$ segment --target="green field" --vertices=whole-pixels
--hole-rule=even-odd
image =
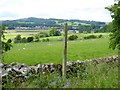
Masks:
[[[5,36],[6,40],[5,41],[9,39],[13,39],[12,40],[16,37],[16,35],[20,34],[22,38],[23,37],[26,37],[33,36],[34,38],[35,33],[33,31],[34,34],[28,34],[30,33],[26,30],[26,32],[27,32],[29,33],[25,33],[24,34],[24,29],[23,32],[19,33],[6,33]],[[78,40],[81,39],[83,39],[84,36],[93,35],[91,33],[85,34],[81,33],[79,34],[75,34],[78,36]],[[50,37],[46,37],[49,38],[51,40],[55,41],[61,38],[63,38],[63,36],[54,36]],[[97,36],[101,34],[101,36],[102,34],[104,38],[108,38],[109,36],[108,37],[109,33],[95,33],[93,34]],[[68,36],[71,35],[73,34],[68,34]],[[45,29],[44,32],[46,32]],[[41,37],[40,39],[42,39]]]
[[[61,41],[57,41],[57,38],[63,37],[61,36],[59,37],[50,37],[50,42],[40,42],[24,43],[14,44],[13,42],[13,49],[7,52],[2,55],[3,57],[3,62],[6,63],[16,62],[25,63],[29,65],[32,65],[40,63],[61,63],[62,61],[63,46],[63,42]],[[81,40],[79,39],[86,35],[83,34],[79,34],[78,36],[79,36],[78,40],[72,41],[68,41],[68,49],[67,60],[70,61],[82,60],[95,58],[104,57],[108,56],[117,55],[117,51],[118,50],[114,51],[110,49],[109,48],[109,40],[108,38],[94,39],[85,40],[83,39]],[[108,37],[108,34],[105,34],[104,37]],[[95,34],[98,35],[100,34]],[[8,37],[7,34],[6,36]],[[55,40],[52,40],[53,39]]]
[[[71,74],[67,73],[67,76],[71,77],[69,78],[63,79],[59,72],[55,72],[50,74],[50,75],[37,74],[29,76],[29,78],[24,82],[20,83],[18,78],[17,83],[11,83],[11,82],[9,79],[4,87],[3,85],[3,87],[11,88],[13,87],[20,88],[62,88],[60,87],[67,88],[118,88],[118,64],[117,62],[113,62],[113,64],[102,63],[97,65],[91,64],[85,65],[85,68],[87,68],[83,71],[79,71],[78,69],[77,73],[73,73]],[[62,63],[63,47],[63,41],[57,40],[63,38],[63,36],[54,36],[52,37],[46,37],[50,39],[50,41],[48,42],[41,42],[21,43],[12,43],[13,47],[10,51],[3,53],[2,57],[3,63],[8,63],[17,62],[24,63],[28,65],[35,65],[39,63],[54,63],[59,64],[57,63]],[[110,56],[117,55],[117,50],[113,50],[109,49],[109,33],[95,33],[93,34],[97,36],[101,34],[103,35],[103,38],[91,39],[86,40],[82,38],[91,34],[76,34],[78,35],[78,39],[73,41],[68,41],[67,56],[67,61],[70,61],[83,60],[95,58],[106,57]],[[14,37],[18,34],[6,34],[6,39],[7,39],[11,38],[13,41]],[[31,36],[33,35],[27,34],[21,34],[22,37],[26,37]],[[74,69],[76,70],[79,65]],[[78,76],[73,76],[76,74]],[[70,35],[69,33],[68,37]],[[44,38],[39,38],[42,39]]]

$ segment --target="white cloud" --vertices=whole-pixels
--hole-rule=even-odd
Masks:
[[[0,7],[0,20],[3,19],[13,19],[20,18],[31,17],[48,18],[55,18],[72,19],[77,19],[88,20],[105,21],[110,21],[111,19],[110,15],[108,11],[103,8],[107,6],[113,4],[114,0],[1,0]]]

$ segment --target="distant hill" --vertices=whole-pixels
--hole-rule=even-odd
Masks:
[[[80,30],[81,26],[83,28],[87,27],[85,28],[89,29],[87,28],[92,29],[94,29],[99,28],[105,25],[105,22],[92,21],[82,20],[73,19],[69,20],[65,19],[58,19],[52,18],[46,19],[42,18],[28,17],[30,18],[26,18],[14,20],[8,20],[2,21],[2,24],[7,27],[9,28],[7,29],[16,29],[14,30],[19,29],[30,29],[28,30],[33,29],[48,29],[52,27],[63,27],[64,23],[67,22],[68,24],[68,29],[71,30],[71,29],[74,30],[74,29],[76,30]]]

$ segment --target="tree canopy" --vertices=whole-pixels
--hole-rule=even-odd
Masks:
[[[51,29],[49,32],[50,36],[61,36],[61,35],[60,31],[56,30],[58,29],[52,28]]]
[[[120,50],[120,1],[117,2],[113,4],[115,5],[109,6],[111,7],[107,7],[105,8],[111,12],[111,16],[113,20],[112,21],[111,28],[112,26],[111,30],[110,39],[110,48],[114,49],[113,50],[117,48]]]
[[[12,45],[10,43],[12,42],[7,42],[1,41],[5,39],[4,30],[5,30],[5,26],[0,26],[0,42],[2,43],[2,47],[1,50],[2,48],[2,53],[3,53],[11,49]]]

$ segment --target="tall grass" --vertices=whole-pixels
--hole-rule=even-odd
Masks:
[[[84,66],[86,68],[83,70],[79,70],[75,69],[73,70],[77,70],[77,72],[72,74],[67,73],[67,76],[71,76],[67,78],[66,79],[61,76],[59,72],[56,71],[56,72],[49,74],[46,75],[40,74],[33,75],[28,78],[25,82],[17,84],[11,83],[11,86],[8,87],[26,88],[118,88],[118,63],[115,62],[110,64],[105,63],[97,64],[99,65],[93,64],[88,64]],[[10,82],[7,84],[10,85]],[[76,76],[73,75],[76,74]],[[76,67],[77,68],[80,66]],[[7,87],[6,85],[5,87]]]

